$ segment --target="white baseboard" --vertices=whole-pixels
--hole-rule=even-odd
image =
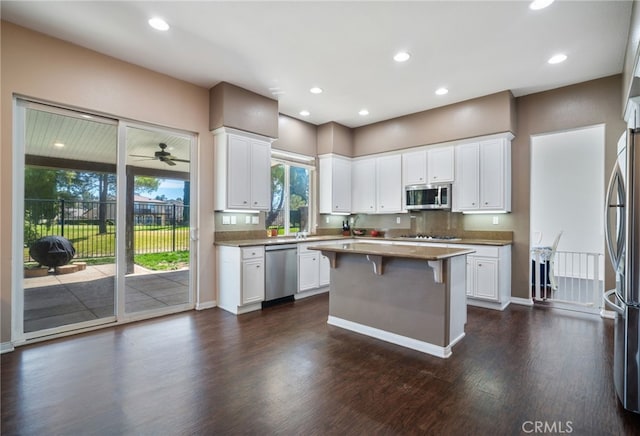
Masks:
[[[508,301],[501,303],[487,301],[471,298],[467,298],[467,305],[484,308],[488,309],[495,310],[503,311],[509,305],[511,301]]]
[[[2,354],[14,351],[14,346],[12,342],[2,342],[4,343],[0,343],[0,354]]]
[[[197,303],[195,309],[198,310],[204,310],[216,307],[217,305],[216,301],[214,299],[213,301],[201,302]]]
[[[464,333],[449,346],[443,347],[379,329],[357,323],[329,315],[327,323],[348,330],[378,339],[418,351],[438,357],[443,358],[447,358],[451,356],[451,345],[464,337]]]
[[[296,300],[305,298],[324,293],[329,292],[329,287],[328,286],[322,288],[305,291],[298,293],[295,294],[294,297]]]
[[[511,303],[519,305],[529,306],[533,306],[534,304],[532,299],[516,297],[511,297]]]

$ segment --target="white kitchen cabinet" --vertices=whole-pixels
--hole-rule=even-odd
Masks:
[[[298,245],[298,293],[295,298],[313,295],[319,292],[326,292],[330,283],[330,266],[328,258],[322,255],[320,251],[307,249],[310,246],[316,246],[326,244],[332,244],[336,241],[329,241],[319,242],[300,243]]]
[[[451,244],[450,247],[459,248],[467,248],[475,251],[474,253],[467,255],[467,304],[493,309],[503,310],[510,303],[511,269],[511,254],[510,246],[496,246],[462,245]]]
[[[402,177],[402,156],[398,154],[385,156],[363,158],[354,160],[352,166],[353,171],[352,186],[352,213],[394,213],[402,211],[402,195],[403,190]]]
[[[319,211],[322,214],[339,213],[351,213],[351,159],[336,155],[331,154],[319,156]]]
[[[265,291],[264,246],[243,247],[223,246],[218,246],[216,251],[218,284],[218,299],[217,303],[219,307],[232,313],[238,314],[261,309],[261,303],[264,299]]]
[[[376,158],[376,204],[378,213],[394,213],[402,211],[402,198],[403,194],[402,177],[402,160],[401,155],[391,155]]]
[[[420,151],[408,152],[402,154],[402,170],[404,185],[412,185],[427,184],[427,153],[425,149]]]
[[[376,213],[376,162],[375,158],[367,158],[352,161],[352,213]]]
[[[310,252],[308,253],[298,255],[298,292],[306,291],[307,290],[319,288],[319,252]]]
[[[456,178],[453,187],[453,211],[509,212],[511,208],[511,170],[510,141],[505,138],[497,139],[460,145],[456,147]]]
[[[270,139],[228,128],[221,128],[214,132],[216,182],[214,206],[215,210],[269,210],[270,206],[271,150]]]
[[[435,147],[427,149],[427,154],[426,158],[427,162],[427,180],[429,184],[440,183],[450,183],[454,181],[454,146],[447,146],[445,147]]]

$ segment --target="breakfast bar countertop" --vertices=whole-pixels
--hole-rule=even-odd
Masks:
[[[429,246],[405,245],[399,245],[379,244],[368,242],[358,242],[347,241],[325,245],[308,247],[308,249],[328,252],[341,253],[347,253],[402,258],[428,260],[439,260],[462,255],[471,254],[474,250],[462,248],[437,247]]]

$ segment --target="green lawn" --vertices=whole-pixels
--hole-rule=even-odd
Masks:
[[[134,226],[134,245],[136,254],[159,252],[172,252],[175,244],[175,251],[189,250],[189,228],[185,226],[175,227],[175,240],[172,226]],[[71,241],[76,251],[76,258],[94,258],[115,256],[115,226],[109,226],[107,234],[98,234],[98,225],[64,225],[64,236]],[[62,231],[60,225],[54,225],[49,228],[41,227],[39,236],[54,235],[61,235]],[[24,251],[25,255],[24,260],[29,259],[27,246]]]

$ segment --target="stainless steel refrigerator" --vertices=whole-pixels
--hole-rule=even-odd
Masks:
[[[640,414],[640,223],[640,129],[628,129],[618,142],[618,156],[610,180],[607,195],[605,218],[605,235],[610,258],[616,273],[616,288],[605,293],[605,304],[616,312],[614,343],[614,381],[617,394],[624,408]]]

